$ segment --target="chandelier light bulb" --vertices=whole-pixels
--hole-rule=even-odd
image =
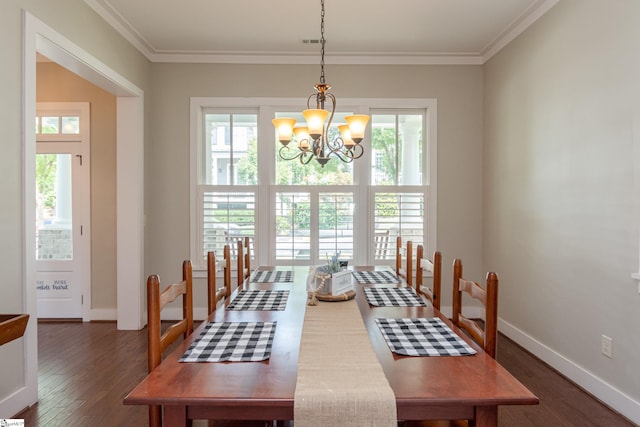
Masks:
[[[351,131],[351,137],[355,143],[360,143],[364,137],[364,133],[368,122],[370,117],[367,115],[353,115],[345,117]]]
[[[273,125],[276,129],[277,137],[278,141],[282,143],[283,145],[287,145],[291,140],[293,129],[297,119],[289,118],[277,118],[272,120]]]
[[[343,142],[344,146],[348,149],[351,149],[355,144],[356,143],[352,140],[350,128],[348,124],[344,124],[338,126]]]
[[[321,109],[309,109],[302,112],[307,124],[309,131],[309,135],[314,139],[319,138],[324,132],[324,125],[326,120],[329,115],[328,111]]]
[[[294,128],[293,127],[293,132],[296,138],[298,144],[298,148],[302,150],[309,150],[309,144],[310,138],[308,128],[303,126],[299,126]]]

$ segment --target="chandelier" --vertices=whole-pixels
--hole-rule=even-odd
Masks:
[[[361,144],[370,117],[366,115],[352,115],[344,117],[347,123],[337,126],[341,135],[331,139],[328,133],[333,120],[336,106],[335,96],[329,92],[331,86],[325,83],[324,68],[325,41],[324,34],[324,19],[325,13],[324,0],[321,0],[321,64],[320,82],[314,86],[317,93],[310,95],[307,101],[307,109],[301,112],[308,126],[295,126],[297,119],[285,117],[273,119],[272,121],[276,129],[277,138],[281,145],[279,152],[279,157],[284,160],[291,160],[298,159],[303,164],[308,164],[314,157],[322,167],[334,156],[346,163],[349,163],[363,155],[364,150]],[[292,135],[296,135],[297,149],[290,146]]]

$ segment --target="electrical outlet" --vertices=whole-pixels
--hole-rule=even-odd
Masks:
[[[612,338],[602,334],[601,339],[601,350],[602,354],[610,358],[613,358],[612,349],[613,344],[613,340]]]

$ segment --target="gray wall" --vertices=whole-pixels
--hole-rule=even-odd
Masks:
[[[147,218],[146,229],[145,262],[147,269],[170,281],[179,279],[179,262],[189,256],[189,100],[191,96],[307,98],[319,76],[319,66],[178,64],[155,63],[153,67],[149,106],[153,122],[150,132],[150,148],[146,153],[146,208]],[[476,277],[481,277],[482,177],[482,66],[348,66],[326,65],[326,79],[339,103],[341,98],[436,98],[438,103],[438,155],[437,246],[443,253],[445,267],[443,305],[450,305],[451,266],[454,255],[465,259],[465,270]],[[197,280],[195,305],[203,306],[204,282]]]
[[[613,395],[604,385],[608,384],[636,401],[640,401],[640,333],[640,297],[637,283],[630,275],[638,271],[639,225],[638,145],[640,141],[640,111],[637,105],[640,93],[640,1],[563,0],[485,65],[484,208],[484,269],[500,273],[500,306],[501,328],[593,392],[604,386],[603,400]],[[613,337],[613,360],[600,354],[601,334]],[[589,378],[589,372],[603,382]],[[626,400],[618,394],[618,402]]]

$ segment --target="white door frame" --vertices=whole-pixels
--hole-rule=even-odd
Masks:
[[[143,124],[144,92],[132,83],[28,12],[23,11],[23,79],[22,83],[23,103],[22,119],[23,133],[23,207],[24,219],[22,232],[24,245],[23,261],[24,312],[37,319],[35,277],[35,208],[35,158],[36,148],[34,127],[36,107],[36,53],[40,52],[48,58],[107,91],[117,96],[117,281],[118,306],[117,311],[118,329],[141,329],[144,324],[143,261],[144,257],[143,214],[144,201],[143,180]],[[16,413],[38,401],[37,375],[38,369],[37,322],[29,322],[24,339],[25,385],[0,403],[0,413]]]

